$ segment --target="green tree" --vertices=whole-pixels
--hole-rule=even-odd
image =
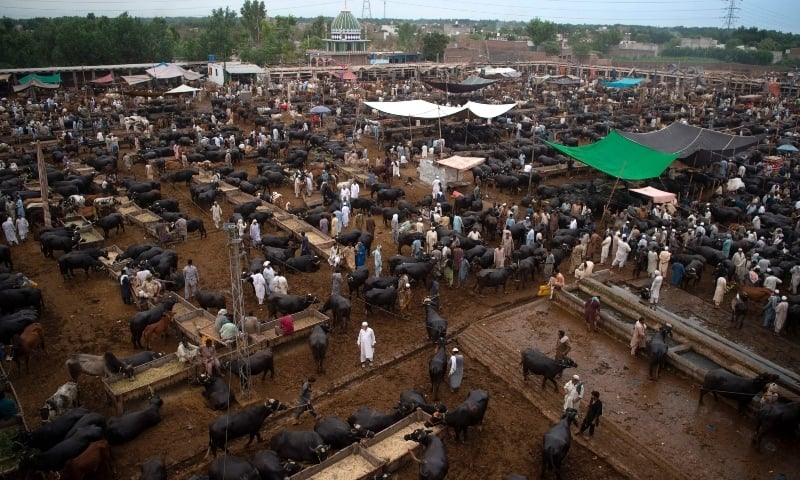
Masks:
[[[543,48],[545,52],[548,56],[558,55],[561,51],[561,46],[556,40],[549,41],[543,42],[538,45]]]
[[[422,51],[423,57],[427,60],[443,60],[444,52],[450,40],[449,36],[442,33],[434,32],[424,35],[422,42]]]
[[[252,0],[246,0],[240,10],[241,18],[241,22],[248,34],[249,40],[251,45],[256,45],[260,44],[261,40],[262,21],[266,19],[266,10],[264,1]]]
[[[525,32],[534,44],[538,45],[546,41],[555,40],[557,29],[556,23],[541,20],[538,18],[534,18],[528,22],[525,28]]]
[[[592,49],[602,52],[607,52],[609,47],[614,45],[618,45],[622,39],[622,34],[618,28],[609,28],[608,29],[596,31],[592,35],[593,39],[592,44]]]
[[[236,12],[227,7],[224,10],[220,9],[213,9],[209,24],[200,41],[201,47],[205,48],[207,53],[215,53],[220,61],[224,61],[228,59],[234,50],[238,43],[234,36],[234,30],[237,16]]]
[[[407,22],[404,22],[398,26],[397,30],[398,46],[399,49],[407,52],[413,52],[419,49],[417,36],[418,37],[419,30],[417,26]]]
[[[756,46],[757,50],[771,51],[775,51],[780,50],[780,47],[776,41],[769,37],[767,37],[758,42]]]

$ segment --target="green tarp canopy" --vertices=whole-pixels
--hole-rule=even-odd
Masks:
[[[61,83],[61,77],[60,73],[50,75],[45,75],[31,74],[27,75],[19,80],[19,84],[24,84],[29,82],[35,79],[42,83]]]
[[[625,180],[644,180],[660,176],[679,155],[660,152],[641,145],[622,136],[615,131],[611,131],[611,133],[603,139],[595,143],[580,147],[570,147],[550,142],[545,142],[558,151],[611,176]]]

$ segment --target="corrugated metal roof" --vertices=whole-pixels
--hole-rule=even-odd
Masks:
[[[264,69],[254,64],[239,64],[237,65],[226,65],[225,68],[228,73],[235,74],[264,74]]]

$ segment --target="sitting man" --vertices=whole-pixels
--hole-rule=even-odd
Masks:
[[[233,345],[236,341],[242,334],[233,322],[228,322],[223,324],[219,331],[220,337],[229,347]]]
[[[153,275],[148,274],[145,281],[138,290],[138,294],[140,302],[140,308],[146,309],[154,307],[158,302],[161,292],[161,285],[159,281],[155,279]]]
[[[294,332],[293,317],[290,315],[286,315],[281,317],[275,327],[275,334],[279,336],[282,335],[292,333]]]
[[[205,375],[212,376],[215,369],[221,376],[220,365],[212,339],[206,339],[205,344],[198,349],[198,352],[201,363],[205,368]]]

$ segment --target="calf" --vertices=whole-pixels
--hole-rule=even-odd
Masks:
[[[260,475],[257,469],[251,463],[240,457],[227,454],[212,461],[208,468],[209,480],[259,480]]]
[[[327,335],[330,331],[328,324],[317,324],[313,329],[309,337],[309,342],[313,358],[317,369],[317,373],[324,373],[324,364],[328,343]]]
[[[262,405],[257,405],[246,408],[236,413],[223,415],[209,425],[209,451],[215,458],[217,449],[221,448],[226,451],[228,442],[249,435],[247,446],[256,438],[261,441],[260,431],[266,418],[275,411],[284,410],[288,407],[273,399],[269,399]]]
[[[60,473],[60,478],[67,478],[75,480],[82,480],[89,474],[93,474],[103,465],[113,478],[115,473],[111,461],[111,457],[109,445],[107,440],[103,439],[92,443],[77,457],[69,461],[65,467]]]
[[[364,430],[360,425],[351,426],[345,422],[334,416],[326,416],[317,421],[314,427],[314,431],[318,433],[322,438],[324,443],[329,445],[334,449],[338,450],[358,441],[363,438],[369,438],[374,437],[374,433],[368,430]]]
[[[296,461],[315,464],[320,463],[326,459],[329,452],[330,452],[331,446],[325,443],[321,436],[316,431],[301,431],[281,430],[270,439],[270,446],[280,457]]]
[[[124,234],[125,230],[125,223],[123,215],[119,213],[111,213],[102,217],[101,217],[96,221],[96,225],[100,226],[103,231],[104,238],[108,238],[111,229],[116,229],[116,234],[119,234],[120,228]]]
[[[107,438],[112,445],[117,445],[122,444],[134,439],[147,429],[156,425],[161,421],[160,408],[164,403],[159,396],[153,396],[150,401],[150,405],[146,408],[142,410],[128,413],[117,417],[111,418],[108,422]]]
[[[142,337],[145,344],[145,348],[150,349],[150,342],[152,338],[161,337],[166,343],[167,330],[171,323],[173,316],[173,311],[165,311],[161,318],[158,322],[146,326],[143,332]]]
[[[569,450],[571,445],[571,432],[570,425],[578,426],[576,418],[577,414],[577,410],[573,409],[567,409],[557,424],[552,427],[543,435],[542,458],[542,478],[550,470],[554,471],[557,479],[561,479],[561,465]]]
[[[44,340],[44,331],[43,326],[38,321],[27,326],[23,329],[22,333],[13,335],[11,339],[11,352],[15,363],[19,371],[21,368],[21,364],[24,360],[26,367],[26,372],[29,373],[29,359],[33,353],[40,350],[46,354],[47,352]]]
[[[60,386],[54,394],[46,400],[43,406],[40,410],[41,417],[43,422],[47,421],[51,421],[65,413],[70,408],[76,407],[80,406],[78,395],[78,386],[76,382],[70,381]]]
[[[412,450],[410,452],[415,461],[419,462],[419,478],[429,480],[442,480],[446,478],[449,468],[447,453],[446,447],[441,439],[433,434],[433,430],[419,429],[415,429],[412,433],[404,435],[404,440],[417,442],[425,447],[425,451],[421,460],[414,455]]]
[[[352,307],[350,300],[338,294],[332,294],[318,312],[325,313],[329,310],[331,310],[331,316],[333,320],[331,331],[335,330],[338,326],[339,331],[347,331],[347,325],[350,318]]]
[[[561,374],[565,368],[577,368],[577,364],[569,358],[558,360],[551,359],[535,348],[529,348],[522,352],[523,377],[526,382],[530,373],[543,376],[542,384],[542,388],[545,388],[546,381],[550,380],[553,384],[555,390],[558,391],[558,387],[556,384],[555,378]]]
[[[130,365],[132,367],[136,367],[157,359],[163,357],[165,353],[150,351],[142,351],[124,358],[120,360],[124,364]]]
[[[168,298],[153,308],[145,311],[138,312],[130,319],[129,326],[131,333],[131,338],[134,348],[143,348],[141,341],[142,336],[145,329],[148,325],[158,322],[164,315],[166,311],[171,311],[176,302],[173,298]]]
[[[208,407],[214,410],[227,410],[235,402],[235,398],[226,380],[217,376],[208,377],[204,375],[202,381],[204,388],[203,397],[206,398]]]
[[[459,405],[456,409],[449,411],[444,407],[440,410],[435,412],[425,423],[425,427],[427,428],[437,424],[443,424],[454,428],[456,442],[463,432],[463,441],[466,442],[468,433],[468,427],[475,425],[482,425],[483,420],[489,400],[489,393],[484,390],[474,390],[469,392],[466,400]]]
[[[699,404],[702,404],[703,398],[707,392],[711,392],[716,400],[718,400],[717,393],[737,401],[739,412],[743,414],[746,407],[752,400],[754,396],[763,390],[768,383],[777,381],[778,377],[777,375],[764,372],[749,380],[731,373],[723,368],[718,368],[707,372],[705,376],[703,385],[700,391]]]

